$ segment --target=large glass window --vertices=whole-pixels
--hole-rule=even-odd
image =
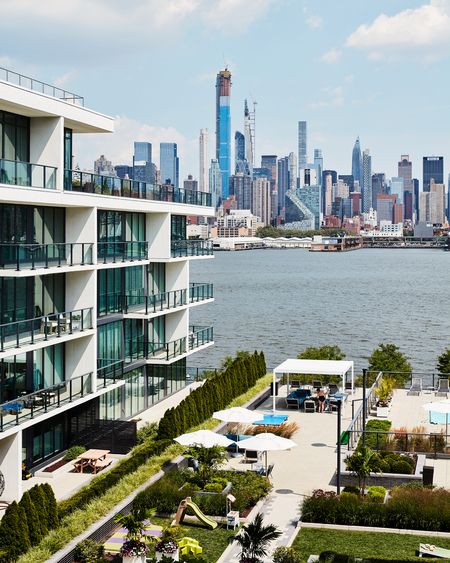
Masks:
[[[160,294],[165,292],[165,263],[150,263],[148,266],[148,295],[155,295]]]
[[[163,348],[165,341],[165,316],[160,316],[149,320],[148,327],[148,332],[149,352],[153,353]]]
[[[125,331],[124,329],[125,352],[125,361],[128,363],[145,357],[144,340],[144,332],[143,321],[139,319],[125,319],[124,323]]]
[[[99,289],[99,316],[103,316],[109,314],[121,312],[121,296],[123,295],[122,286],[122,268],[112,268],[98,271]]]
[[[126,219],[125,224],[125,241],[145,241],[145,214],[137,213],[126,213],[125,215]]]
[[[186,216],[171,215],[171,240],[173,241],[182,240],[186,240]]]
[[[100,396],[99,407],[99,418],[103,420],[116,420],[122,417],[121,394],[121,388],[116,388]]]
[[[143,366],[125,374],[125,417],[130,417],[145,409],[145,367]]]
[[[100,361],[100,367],[107,365],[115,360],[119,360],[122,359],[122,321],[117,321],[110,323],[98,327],[98,357]]]
[[[64,131],[64,169],[72,169],[72,151],[73,135],[71,129],[65,128]]]
[[[29,162],[29,140],[30,122],[29,118],[6,112],[0,111],[0,158],[25,162]]]

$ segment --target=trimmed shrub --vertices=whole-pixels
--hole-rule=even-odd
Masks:
[[[158,424],[154,422],[153,423],[147,422],[137,431],[137,444],[139,445],[144,443],[148,440],[154,440],[157,434],[158,430]]]
[[[25,491],[18,505],[24,509],[27,517],[27,522],[29,539],[32,546],[39,544],[42,538],[41,527],[39,522],[38,513],[34,504],[31,499],[30,494],[26,491]]]
[[[49,530],[59,528],[58,508],[56,498],[54,492],[52,488],[49,483],[45,483],[40,486],[46,497],[47,505],[47,513],[48,515],[47,526]]]
[[[71,461],[75,460],[78,456],[86,452],[86,448],[83,446],[71,446],[73,447],[69,448],[65,455],[63,459],[66,461]]]
[[[75,560],[79,563],[95,563],[99,561],[103,560],[104,552],[104,546],[98,544],[92,540],[87,539],[78,543],[75,549]]]
[[[377,438],[377,434],[365,434],[365,445],[373,450],[376,450],[378,444],[378,448],[382,448],[386,446],[386,443],[388,438],[388,434],[379,434]],[[388,432],[390,429],[393,422],[386,420],[370,419],[366,424],[365,430],[373,432]],[[361,436],[358,443],[357,449],[362,448],[362,436]]]
[[[14,501],[8,506],[0,523],[0,535],[1,557],[2,561],[9,561],[17,559],[21,554],[26,552],[30,547],[30,541],[28,531],[27,517],[24,508],[20,506]]]
[[[28,491],[31,499],[36,509],[41,530],[41,533],[43,537],[48,533],[48,522],[47,501],[46,496],[42,489],[40,485],[35,485]]]
[[[281,547],[276,548],[273,554],[273,563],[300,563],[300,557],[293,548],[284,546],[279,546]]]
[[[349,493],[357,494],[358,495],[360,494],[360,490],[358,486],[354,485],[346,485],[343,490],[342,492]]]

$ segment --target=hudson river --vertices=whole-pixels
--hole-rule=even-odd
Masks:
[[[215,303],[193,307],[190,312],[190,325],[214,326],[215,345],[188,358],[188,366],[217,367],[226,355],[234,355],[236,350],[264,350],[268,368],[273,368],[288,358],[293,358],[308,346],[338,345],[355,364],[367,363],[367,358],[381,342],[396,344],[410,359],[414,370],[430,372],[435,370],[436,358],[450,343],[448,290],[447,286],[450,270],[450,253],[438,250],[385,249],[365,249],[342,253],[314,253],[299,249],[286,250],[259,250],[215,253],[214,260],[191,260],[190,265],[191,282],[214,283]]]

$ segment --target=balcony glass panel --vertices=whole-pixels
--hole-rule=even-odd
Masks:
[[[44,244],[22,244],[0,244],[0,268],[18,270],[57,267],[78,265],[93,264],[93,243],[66,243]]]
[[[168,343],[150,342],[148,344],[148,357],[161,360],[168,360],[180,355],[186,353],[186,336]]]
[[[213,255],[213,245],[211,241],[197,240],[180,240],[176,241],[171,241],[171,254],[172,258],[180,257],[203,256],[209,255]]]
[[[146,315],[160,311],[176,308],[187,304],[186,298],[187,292],[185,289],[148,296],[123,296],[123,309],[124,313],[134,313]]]
[[[213,284],[205,284],[191,283],[189,289],[189,303],[196,303],[205,300],[213,298]]]
[[[98,259],[99,263],[113,263],[148,259],[148,242],[136,241],[128,241],[126,242],[114,242],[98,243]]]
[[[4,184],[13,185],[52,189],[56,189],[56,168],[47,166],[3,159],[0,159],[0,183]]]
[[[192,350],[213,341],[213,327],[209,327],[189,326],[189,350]]]
[[[67,334],[71,334],[92,328],[92,308],[85,308],[79,310],[48,315],[46,316],[0,325],[0,351],[32,344],[43,341],[49,340]]]

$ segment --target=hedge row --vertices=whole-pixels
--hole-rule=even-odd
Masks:
[[[237,362],[230,366],[226,371],[216,374],[213,378],[206,380],[204,384],[193,391],[176,407],[169,409],[159,423],[158,439],[172,439],[184,433],[191,428],[195,427],[211,417],[214,411],[222,410],[235,398],[245,393],[256,384],[257,380],[266,374],[266,365],[263,351],[259,355],[256,351],[253,355]]]
[[[372,558],[372,557],[361,559],[356,559],[353,557],[346,554],[340,554],[333,551],[325,551],[320,554],[319,558],[319,562],[324,563],[354,563],[358,560],[358,563],[396,563],[415,562],[419,561],[418,559],[413,557],[397,558]]]
[[[114,486],[126,475],[134,472],[151,457],[160,455],[171,443],[167,439],[154,442],[149,442],[135,448],[129,456],[123,459],[114,467],[109,471],[96,477],[92,482],[81,489],[67,500],[60,501],[58,505],[58,513],[60,519],[77,509],[83,507],[91,500],[104,494],[110,488]]]

